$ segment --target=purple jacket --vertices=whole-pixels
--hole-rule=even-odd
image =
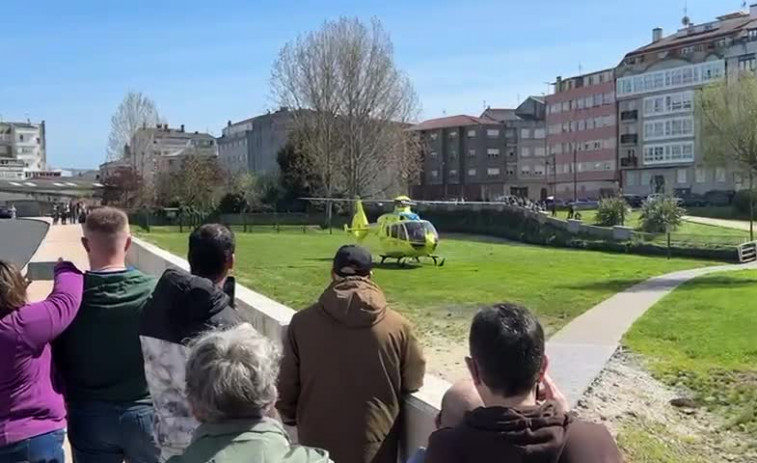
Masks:
[[[81,301],[83,276],[72,263],[64,262],[56,265],[53,291],[44,301],[27,305],[0,318],[0,447],[66,427],[66,414],[62,397],[53,387],[52,380],[50,342],[67,328],[76,315]]]

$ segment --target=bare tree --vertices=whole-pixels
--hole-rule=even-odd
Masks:
[[[198,210],[207,211],[214,207],[217,194],[223,187],[225,173],[219,165],[215,157],[205,156],[187,156],[183,160],[180,168],[174,172],[165,172],[160,174],[156,183],[158,202],[165,206],[177,205],[193,207]]]
[[[730,166],[747,172],[749,181],[750,211],[750,239],[754,239],[753,225],[754,207],[754,174],[757,169],[757,78],[754,74],[745,72],[729,75],[727,80],[723,79],[706,87],[697,95],[695,108],[700,126],[701,144],[707,161],[713,164]]]
[[[319,178],[320,193],[330,197],[336,194],[370,196],[385,192],[414,169],[407,168],[419,163],[420,151],[411,149],[413,136],[407,129],[418,113],[418,101],[411,82],[394,64],[392,40],[379,21],[374,19],[369,26],[356,19],[342,18],[336,21],[326,22],[321,29],[299,37],[281,50],[272,72],[272,91],[279,104],[293,109],[293,124],[298,137],[298,147],[309,159],[309,163]]]
[[[155,104],[151,99],[139,92],[128,92],[111,118],[111,130],[109,136],[107,148],[107,157],[109,161],[118,160],[124,157],[124,148],[130,141],[133,134],[140,128],[144,126],[148,126],[152,127],[161,121]]]

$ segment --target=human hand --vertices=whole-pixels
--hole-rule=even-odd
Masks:
[[[545,373],[543,380],[539,386],[539,392],[537,398],[540,401],[553,401],[557,406],[559,413],[566,413],[570,411],[570,405],[568,400],[548,373]]]

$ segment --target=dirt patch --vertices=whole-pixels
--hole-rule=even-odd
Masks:
[[[610,360],[603,371],[578,403],[577,412],[587,420],[604,423],[616,437],[630,463],[651,461],[702,462],[731,462],[744,463],[757,461],[757,441],[747,434],[728,430],[724,420],[702,408],[690,407],[673,407],[670,400],[691,398],[690,391],[671,388],[653,378],[642,366],[641,359],[628,352],[619,351]],[[685,405],[695,403],[685,400],[678,400]]]

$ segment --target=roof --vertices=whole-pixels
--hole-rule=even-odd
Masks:
[[[656,42],[652,42],[629,53],[625,56],[632,56],[658,50],[662,50],[673,47],[678,47],[727,36],[735,34],[750,25],[755,26],[757,25],[755,18],[750,17],[748,13],[735,13],[731,15],[720,16],[721,19],[707,23],[693,25],[680,29],[675,33],[664,37]]]
[[[410,130],[418,131],[439,129],[446,128],[460,127],[496,123],[496,121],[467,115],[457,115],[455,116],[451,116],[427,120],[417,124],[410,128]]]
[[[147,128],[142,128],[138,129],[137,133],[149,133],[153,134],[157,137],[155,138],[164,137],[194,139],[214,139],[216,138],[207,133],[182,131],[179,129],[170,128],[166,129],[151,127]]]
[[[55,177],[53,178],[11,179],[0,179],[0,192],[31,194],[40,194],[70,196],[79,196],[91,194],[103,188],[103,185],[96,181],[61,177]]]
[[[519,117],[515,114],[515,109],[497,108],[488,108],[481,114],[481,118],[493,120],[497,122],[501,122],[519,120]]]

